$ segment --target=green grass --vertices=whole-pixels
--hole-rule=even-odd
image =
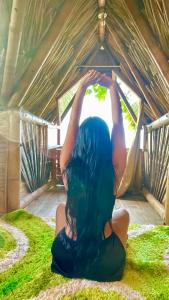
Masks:
[[[140,228],[142,226],[139,224],[129,224],[129,230],[132,230]]]
[[[37,295],[43,290],[69,281],[70,280],[56,274],[51,273],[50,269],[51,257],[51,246],[54,236],[54,231],[39,218],[32,215],[23,210],[20,210],[10,213],[5,216],[5,220],[23,231],[30,240],[30,246],[26,255],[21,261],[16,264],[10,269],[0,275],[0,299],[8,300],[21,299],[28,299]],[[122,281],[132,288],[138,291],[148,300],[169,300],[169,273],[166,269],[163,263],[163,256],[167,248],[169,248],[169,226],[161,226],[155,226],[154,229],[128,241],[126,269]],[[62,300],[77,299],[83,300],[86,299],[110,299],[114,300],[117,299],[121,300],[125,298],[116,293],[101,291],[98,287],[80,289],[79,285],[79,290],[73,295],[62,296]],[[129,227],[132,229],[140,228],[140,226],[135,224]]]
[[[1,227],[0,228],[0,259],[3,259],[6,254],[10,251],[14,249],[16,246],[16,242],[15,240],[10,233]]]
[[[159,225],[152,230],[141,235],[136,238],[130,239],[127,251],[127,262],[123,279],[123,281],[133,288],[137,290],[149,300],[169,300],[169,271],[167,271],[165,266],[163,262],[163,257],[166,250],[169,246],[169,226],[163,226]]]
[[[104,300],[111,300],[109,299],[116,300],[124,300],[128,299],[122,296],[116,292],[112,291],[107,292],[103,291],[98,288],[84,288],[79,290],[75,293],[76,294],[62,296],[60,299],[61,300],[99,300],[97,299]]]
[[[48,226],[39,218],[32,215],[23,210],[20,210],[10,213],[5,216],[5,220],[9,222],[23,231],[30,240],[30,246],[26,255],[23,259],[5,272],[0,275],[0,299],[6,300],[21,299],[27,299],[34,296],[39,294],[40,291],[47,288],[67,281],[68,280],[59,275],[54,274],[50,271],[51,255],[50,250],[52,241],[54,237],[53,230]]]

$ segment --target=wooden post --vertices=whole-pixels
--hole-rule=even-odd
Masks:
[[[4,71],[1,93],[3,101],[3,104],[7,104],[5,103],[6,98],[9,98],[14,80],[15,70],[17,62],[19,50],[22,31],[25,13],[26,0],[13,0],[13,4],[12,9],[10,23],[9,27],[8,42],[6,56]]]
[[[134,77],[147,102],[152,110],[156,118],[159,118],[161,115],[154,103],[152,98],[148,91],[145,87],[145,85],[134,64],[129,56],[126,51],[125,48],[122,43],[117,34],[113,29],[108,26],[109,30],[112,35],[114,40],[119,48],[125,60],[125,61]]]
[[[0,213],[4,213],[7,212],[7,177],[8,155],[8,129],[9,131],[8,124],[8,112],[6,111],[1,111],[0,114]]]
[[[43,65],[43,64],[49,55],[61,31],[67,22],[76,2],[75,0],[66,0],[59,15],[56,15],[55,19],[50,28],[48,32],[42,41],[41,45],[40,46],[30,64],[22,77],[21,81],[19,83],[17,92],[14,94],[10,101],[8,105],[10,107],[14,106],[19,102],[20,107],[22,104],[23,99],[28,89],[29,89],[39,73]],[[19,1],[22,2],[22,0]]]
[[[118,90],[125,103],[128,110],[134,122],[137,123],[137,118],[131,106],[126,97],[124,93],[118,84]]]
[[[166,56],[159,44],[154,37],[151,29],[147,23],[143,16],[140,12],[138,8],[135,0],[125,0],[127,6],[131,14],[134,21],[137,26],[137,30],[139,31],[139,35],[141,36],[150,52],[152,57],[153,57],[155,63],[158,67],[162,74],[168,87],[169,87],[169,64]]]
[[[167,185],[165,199],[165,224],[168,225],[169,225],[169,167],[168,165],[167,180]]]
[[[59,104],[57,100],[56,102],[56,117],[55,121],[56,119],[57,129],[57,145],[60,145],[60,130],[61,120],[59,112]]]
[[[7,185],[7,210],[9,211],[17,209],[20,207],[20,112],[18,111],[10,111],[9,114],[9,133],[8,140],[9,138],[8,145],[8,166]]]

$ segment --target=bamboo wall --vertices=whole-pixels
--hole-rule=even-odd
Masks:
[[[144,187],[143,192],[148,201],[153,205],[164,220],[165,224],[169,224],[169,186],[168,188],[169,182],[168,178],[169,170],[169,113],[158,119],[158,120],[147,126],[145,126],[144,141]]]
[[[37,170],[40,172],[36,175],[43,179],[39,189],[37,187],[37,193],[36,193],[35,189],[33,190],[36,197],[36,194],[40,195],[44,190],[48,188],[43,178],[43,173],[45,172],[47,159],[47,129],[48,123],[26,112],[22,110],[15,110],[1,111],[0,114],[0,213],[3,213],[17,209],[22,207],[21,198],[31,195],[21,179],[21,163],[23,159],[21,161],[21,154],[23,150],[23,144],[21,145],[23,141],[22,133],[21,129],[24,122],[32,124],[32,126],[37,127],[37,140],[34,140],[34,136],[29,131],[28,135],[34,146],[37,141],[39,142],[38,154],[40,154],[40,166],[44,166]],[[28,152],[26,156],[30,164]],[[32,172],[34,175],[34,168]],[[27,173],[30,170],[26,170]],[[35,162],[35,168],[36,166],[36,161]],[[31,147],[30,151],[32,151]],[[30,153],[32,156],[32,152]]]

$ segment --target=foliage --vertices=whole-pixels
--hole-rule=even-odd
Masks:
[[[90,95],[90,94],[94,93],[94,96],[100,101],[104,101],[106,98],[107,93],[108,89],[107,88],[102,86],[98,84],[95,84],[91,86],[86,90],[86,95]]]
[[[87,88],[86,93],[86,95],[91,95],[92,93],[94,97],[99,101],[105,101],[107,95],[108,89],[105,87],[98,84],[95,84]],[[74,94],[74,93],[73,89],[70,89],[67,93],[63,95],[59,101],[59,111],[60,115],[62,115],[72,98]],[[128,110],[126,105],[123,99],[122,98],[120,99],[121,103],[122,111],[124,115],[124,118],[128,121],[130,130],[131,129],[135,129],[136,127],[136,125],[129,111]],[[137,102],[133,102],[135,103],[130,103],[131,106],[137,117],[138,115],[138,106]],[[127,96],[126,94],[126,97],[130,98],[130,91]]]
[[[95,84],[91,86],[86,90],[86,95],[91,95],[93,92],[93,94],[99,102],[100,101],[105,101],[107,94],[108,90],[107,88],[102,86],[98,84]],[[122,111],[124,115],[124,118],[128,121],[130,130],[131,129],[135,129],[136,127],[136,125],[129,111],[128,110],[126,105],[124,101],[121,96],[120,100],[121,102]],[[131,108],[132,106],[134,113],[135,111],[136,116],[138,116],[138,105],[136,101],[135,103],[131,104]]]

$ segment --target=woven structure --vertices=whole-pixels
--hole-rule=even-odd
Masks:
[[[87,57],[92,59],[100,48],[109,49],[111,57],[110,65],[120,65],[113,71],[134,90],[145,103],[145,120],[152,121],[169,111],[169,106],[169,5],[167,0],[136,0],[118,0],[110,1],[80,0],[76,1],[62,0],[34,0],[22,0],[0,0],[0,11],[1,25],[0,32],[0,83],[1,95],[0,102],[3,109],[7,107],[22,107],[26,110],[51,122],[56,122],[57,101],[61,101],[61,96],[83,76],[83,69],[76,67],[85,64]]]

